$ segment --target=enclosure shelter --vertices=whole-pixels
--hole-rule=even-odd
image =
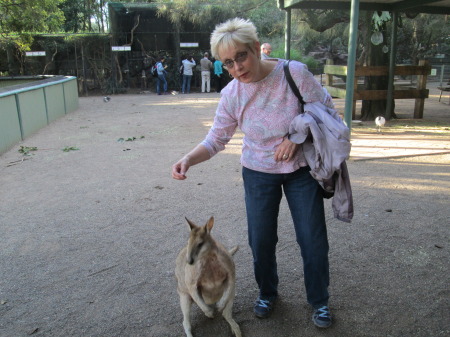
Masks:
[[[209,50],[209,41],[210,31],[195,26],[191,23],[184,21],[174,24],[165,16],[158,14],[158,3],[130,3],[110,2],[108,6],[111,34],[111,47],[129,47],[123,50],[112,51],[111,63],[112,78],[126,87],[146,87],[141,79],[145,79],[144,75],[156,61],[159,56],[165,55],[169,73],[167,77],[169,88],[177,88],[179,80],[178,71],[182,56],[186,54],[192,54],[196,57],[201,57],[203,51]]]
[[[110,28],[113,40],[116,45],[130,45],[133,52],[156,52],[164,50],[170,51],[174,51],[180,43],[198,43],[198,50],[209,50],[209,38],[210,32],[203,31],[188,22],[181,22],[178,27],[171,22],[164,16],[158,15],[158,3],[131,3],[111,2],[107,4],[110,20]]]
[[[324,1],[318,0],[278,0],[278,4],[280,8],[286,11],[286,58],[289,58],[290,43],[291,9],[323,9],[350,10],[350,25],[347,79],[346,83],[345,112],[344,118],[347,126],[351,127],[351,123],[354,100],[354,87],[356,56],[356,45],[359,14],[360,10],[371,11],[388,11],[392,13],[393,22],[397,23],[399,13],[404,12],[410,12],[436,14],[450,14],[450,0],[328,0]],[[394,93],[394,77],[396,48],[397,28],[397,24],[392,25],[389,67],[388,78],[388,88],[386,98],[387,101],[386,116],[390,117],[393,110],[392,102]]]

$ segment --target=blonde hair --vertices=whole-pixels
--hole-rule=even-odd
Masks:
[[[258,41],[258,34],[255,26],[251,21],[240,18],[235,18],[227,21],[216,26],[215,30],[212,32],[210,41],[212,56],[217,59],[220,59],[219,52],[220,49],[235,47],[237,43],[246,44],[252,51],[254,48],[254,43]]]

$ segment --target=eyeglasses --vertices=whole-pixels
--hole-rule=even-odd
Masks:
[[[235,62],[239,64],[240,64],[243,62],[245,62],[248,56],[248,52],[246,51],[242,52],[237,53],[235,59],[228,59],[224,61],[224,68],[230,69],[234,68]]]

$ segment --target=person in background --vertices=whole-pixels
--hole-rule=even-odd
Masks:
[[[216,89],[217,94],[218,93],[220,93],[223,87],[223,63],[218,59],[217,58],[214,62],[214,77]]]
[[[200,61],[201,71],[201,77],[202,81],[201,88],[201,92],[204,93],[205,91],[209,93],[210,91],[211,71],[212,67],[212,63],[209,59],[209,54],[205,51],[204,56]]]
[[[271,51],[272,53],[272,48],[270,44],[268,43],[263,43],[261,46],[261,59],[269,59],[270,57]]]
[[[322,187],[312,176],[301,146],[291,141],[289,132],[291,123],[299,114],[299,100],[289,87],[283,68],[284,60],[274,59],[261,60],[261,52],[257,31],[253,23],[247,20],[235,18],[217,26],[211,35],[211,49],[213,57],[221,60],[233,79],[222,91],[213,124],[204,140],[172,166],[172,178],[183,181],[190,167],[210,159],[225,147],[239,127],[244,134],[241,157],[242,171],[247,217],[248,240],[253,256],[254,275],[260,292],[252,309],[258,318],[266,318],[271,314],[278,296],[278,279],[276,255],[278,218],[283,192],[288,203],[302,257],[307,300],[313,309],[313,322],[318,327],[325,328],[331,326],[332,318],[328,305],[329,267],[328,254],[329,250]],[[305,102],[333,108],[332,98],[301,62],[291,61],[290,72]]]
[[[158,76],[157,79],[157,94],[159,95],[163,95],[161,94],[168,95],[167,91],[168,87],[167,82],[165,76],[167,73],[166,68],[168,67],[163,65],[164,60],[165,62],[165,57],[161,57],[159,61],[156,64]],[[161,85],[163,88],[163,93],[161,93]]]
[[[194,56],[189,55],[186,59],[182,61],[183,67],[183,73],[182,94],[186,94],[190,93],[190,89],[191,81],[193,74],[193,69],[196,65],[196,63],[193,57]]]

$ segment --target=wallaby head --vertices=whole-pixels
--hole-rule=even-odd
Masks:
[[[213,241],[212,236],[211,238],[210,233],[214,223],[214,219],[212,216],[204,226],[198,226],[186,218],[190,228],[190,235],[187,247],[187,262],[192,265],[196,260],[202,251],[206,251],[210,248]]]

